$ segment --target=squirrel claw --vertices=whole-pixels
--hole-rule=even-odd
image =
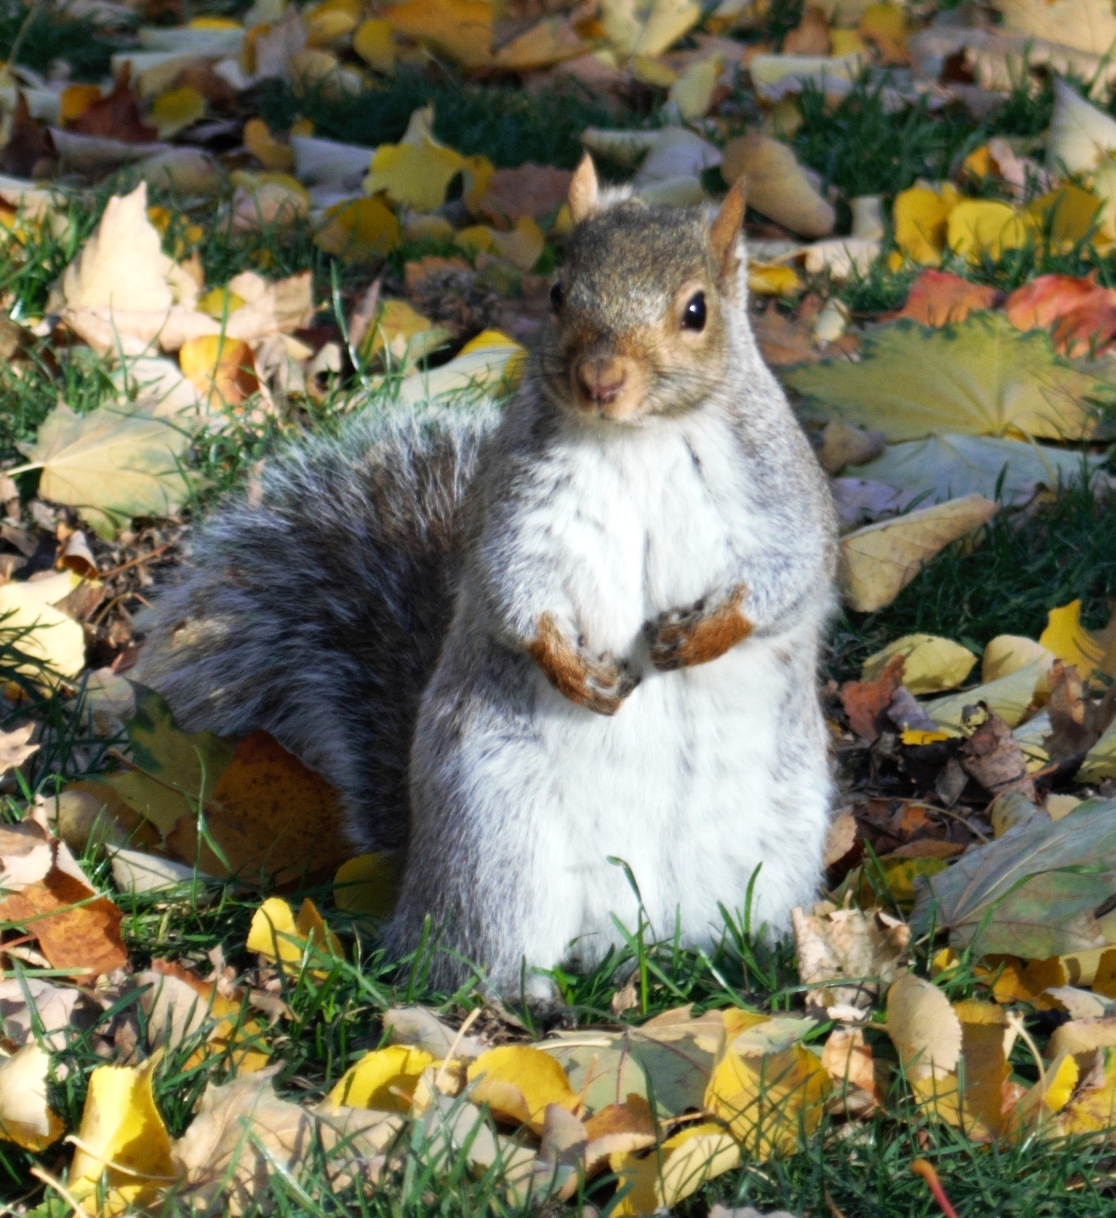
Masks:
[[[746,589],[741,585],[736,587],[722,600],[710,606],[704,598],[684,608],[667,611],[647,623],[644,628],[649,644],[651,661],[659,671],[669,671],[708,662],[724,654],[752,632],[752,623],[739,611]]]
[[[632,672],[627,662],[616,663],[610,656],[605,655],[595,661],[587,662],[583,705],[597,713],[611,716],[619,709],[622,703],[640,682],[640,676]]]
[[[613,715],[640,681],[625,661],[617,662],[607,653],[594,658],[586,653],[584,647],[571,644],[559,629],[552,615],[545,613],[539,621],[537,637],[527,645],[527,653],[543,671],[549,680],[566,698],[599,714]]]

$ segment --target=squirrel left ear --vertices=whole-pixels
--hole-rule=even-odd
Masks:
[[[592,158],[586,152],[572,177],[568,192],[568,204],[572,221],[577,224],[599,210],[599,186]]]
[[[744,218],[746,206],[746,178],[742,175],[731,187],[709,229],[709,238],[712,249],[721,266],[722,277],[727,277],[735,268],[735,253],[737,240]]]

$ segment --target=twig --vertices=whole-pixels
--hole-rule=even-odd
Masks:
[[[136,557],[118,566],[107,571],[98,573],[97,578],[104,580],[111,578],[132,567],[152,559],[162,553],[173,545],[174,541],[168,541],[157,547],[150,552]]]
[[[81,1214],[81,1208],[79,1203],[65,1185],[55,1177],[37,1165],[32,1165],[29,1173],[60,1194],[65,1201],[71,1206],[75,1214]]]

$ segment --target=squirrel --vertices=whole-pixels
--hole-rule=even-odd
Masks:
[[[389,951],[414,951],[432,924],[443,936],[430,973],[435,983],[458,985],[478,965],[495,992],[545,1003],[555,996],[548,969],[593,966],[622,941],[612,918],[633,927],[641,905],[654,933],[708,946],[724,919],[752,898],[751,922],[778,934],[817,889],[832,790],[827,737],[816,688],[819,652],[833,600],[837,528],[827,482],[777,380],[762,361],[748,322],[742,183],[716,209],[648,206],[622,188],[602,189],[588,156],[572,176],[568,202],[572,223],[545,324],[517,393],[502,414],[427,410],[421,417],[366,411],[338,440],[309,440],[266,468],[256,491],[200,525],[191,568],[158,601],[139,676],[164,694],[182,726],[234,735],[264,728],[342,792],[354,847],[398,852],[404,861],[399,903],[381,931]]]

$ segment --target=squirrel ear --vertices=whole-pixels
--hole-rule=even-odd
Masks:
[[[745,215],[747,182],[745,177],[741,175],[731,187],[709,229],[709,239],[715,256],[721,264],[723,274],[728,274],[733,268],[736,243]]]
[[[599,209],[599,187],[594,165],[590,156],[587,152],[583,157],[572,177],[568,192],[568,204],[572,220],[576,225]]]

